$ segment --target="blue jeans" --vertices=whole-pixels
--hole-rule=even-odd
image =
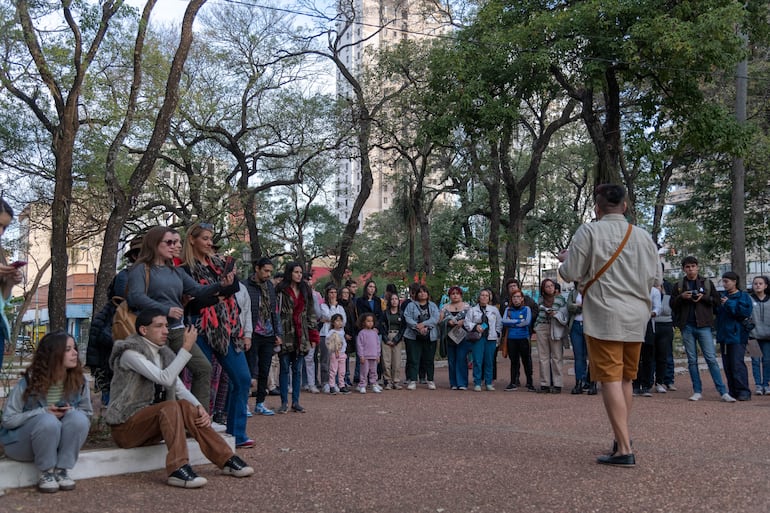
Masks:
[[[756,387],[768,387],[768,383],[770,376],[770,340],[759,340],[758,343],[762,352],[762,359],[751,357],[752,372]]]
[[[720,395],[726,393],[727,389],[722,379],[721,372],[716,359],[714,342],[711,327],[704,327],[700,328],[687,324],[681,329],[684,348],[687,356],[689,373],[693,384],[693,391],[696,393],[702,393],[702,384],[698,368],[697,357],[697,347],[696,343],[700,345],[701,351],[707,364],[713,381]]]
[[[587,347],[583,332],[583,321],[573,321],[573,322],[570,332],[570,338],[573,350],[575,363],[575,375],[576,381],[587,381]]]
[[[483,382],[487,385],[491,385],[493,380],[493,362],[496,349],[496,341],[489,341],[485,336],[473,343],[472,352],[474,361],[473,370],[473,374],[474,386],[478,386],[482,385],[482,369],[483,371]]]
[[[239,444],[249,440],[246,431],[248,402],[251,380],[251,376],[245,353],[236,351],[233,343],[231,340],[226,356],[214,352],[203,336],[199,336],[197,340],[198,345],[206,357],[211,361],[212,354],[216,354],[218,361],[229,378],[229,387],[227,403],[227,433],[235,436],[235,443]]]
[[[280,393],[282,405],[288,405],[288,390],[290,373],[291,371],[292,397],[292,405],[299,405],[299,398],[300,394],[302,369],[304,358],[292,352],[279,355],[280,366],[279,381]]]
[[[472,348],[472,344],[465,339],[459,344],[455,344],[451,339],[447,341],[447,354],[449,379],[451,387],[468,387],[468,373],[467,356]]]

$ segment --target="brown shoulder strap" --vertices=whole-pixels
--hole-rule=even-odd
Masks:
[[[618,248],[610,258],[591,280],[583,287],[582,294],[585,301],[586,294],[591,285],[592,285],[601,277],[617,258],[622,251],[627,242],[630,237],[633,227],[631,223],[629,223],[626,233]]]

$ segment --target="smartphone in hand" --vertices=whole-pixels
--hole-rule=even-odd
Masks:
[[[235,266],[235,260],[231,257],[226,257],[225,263],[224,274],[226,275],[232,272]]]
[[[18,260],[16,261],[15,261],[10,264],[9,265],[17,269],[18,269],[27,265],[28,262],[19,260]]]

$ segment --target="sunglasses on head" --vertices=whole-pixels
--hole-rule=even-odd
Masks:
[[[214,226],[212,225],[214,224],[201,222],[197,224],[202,228],[202,229],[212,231],[214,230]]]

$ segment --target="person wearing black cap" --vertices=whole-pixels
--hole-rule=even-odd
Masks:
[[[750,297],[745,291],[738,289],[739,275],[731,271],[723,274],[721,279],[725,290],[721,293],[720,304],[717,308],[716,326],[717,330],[717,341],[720,345],[724,370],[730,395],[740,401],[747,401],[751,399],[751,392],[749,386],[747,369],[744,359],[748,342],[749,333],[754,326],[750,325],[753,305]]]

